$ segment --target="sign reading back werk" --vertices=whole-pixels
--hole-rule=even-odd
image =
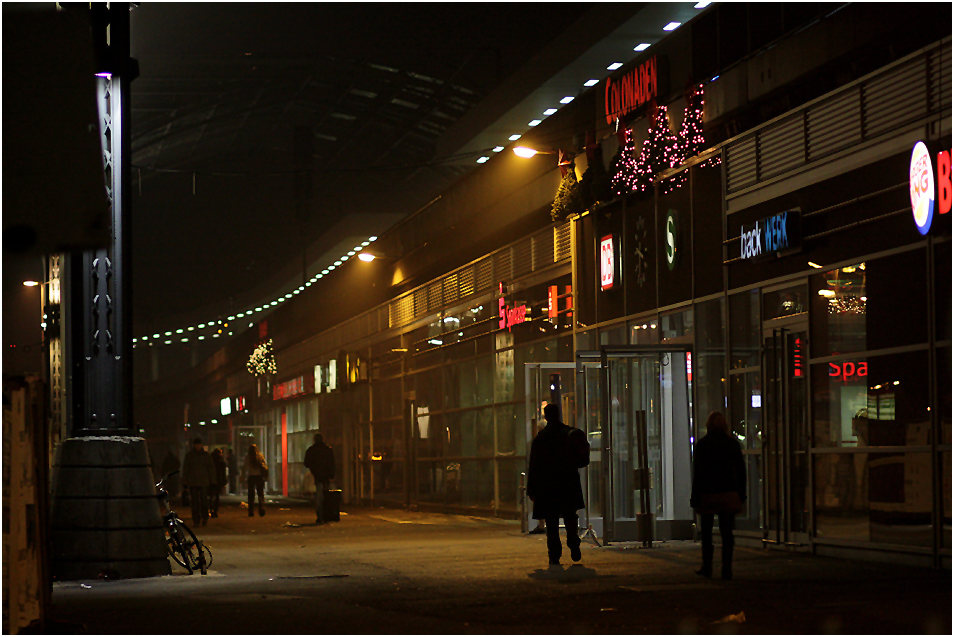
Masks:
[[[753,225],[743,224],[741,230],[741,241],[740,258],[756,260],[796,253],[801,249],[800,209],[796,208],[759,220]]]

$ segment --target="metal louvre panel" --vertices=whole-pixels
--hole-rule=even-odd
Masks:
[[[762,159],[759,174],[761,179],[785,172],[805,163],[804,117],[799,114],[762,133],[760,137],[760,155]]]
[[[932,84],[930,102],[932,111],[944,109],[950,111],[952,102],[952,54],[950,46],[941,46],[939,50],[932,51],[928,57],[929,72]]]
[[[474,267],[467,267],[459,272],[459,291],[462,298],[470,295],[475,292]]]
[[[566,223],[553,229],[553,259],[555,263],[572,257],[570,244],[571,234],[570,223]]]
[[[512,269],[512,260],[511,249],[508,247],[498,252],[493,255],[494,261],[494,274],[498,281],[513,280]]]
[[[442,284],[440,280],[428,285],[427,290],[427,308],[428,314],[438,310],[443,306],[442,293]]]
[[[867,86],[866,104],[867,130],[868,136],[875,136],[895,129],[907,122],[923,118],[928,113],[927,61],[925,57],[919,57],[903,65],[871,80]]]
[[[459,296],[458,291],[458,273],[454,273],[443,278],[443,300],[445,304],[450,304],[458,300]]]
[[[513,277],[516,278],[529,273],[533,271],[532,248],[532,242],[530,238],[518,243],[513,246],[512,257]]]
[[[414,296],[409,294],[389,303],[388,309],[389,313],[389,325],[391,328],[402,327],[407,324],[412,320],[414,312],[413,313]]]
[[[533,271],[544,268],[553,263],[554,243],[550,234],[540,234],[532,237],[532,267]]]
[[[414,317],[418,317],[427,313],[427,290],[426,285],[414,290],[413,297],[414,295],[414,309],[413,313]]]
[[[475,292],[479,293],[491,288],[493,284],[492,280],[493,276],[492,257],[486,257],[477,263],[475,267]]]
[[[813,161],[846,147],[860,143],[862,139],[862,129],[859,88],[855,88],[838,95],[807,112],[808,121],[807,160]]]
[[[756,150],[756,136],[753,135],[726,148],[726,171],[727,189],[730,193],[755,183],[757,179]]]

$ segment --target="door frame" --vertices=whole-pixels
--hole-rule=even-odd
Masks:
[[[581,413],[588,414],[585,367],[599,361],[599,380],[601,443],[600,453],[601,463],[600,497],[603,505],[602,522],[602,536],[606,544],[614,541],[616,513],[614,508],[612,494],[612,470],[613,430],[611,421],[609,359],[635,358],[642,355],[671,353],[692,354],[693,348],[692,343],[666,343],[662,344],[628,345],[606,345],[597,350],[581,350],[576,353],[578,387],[576,404]],[[650,520],[640,531],[644,546],[652,546],[655,525]],[[694,404],[687,381],[686,394],[687,412],[695,423]],[[643,489],[640,495],[643,512],[649,509],[649,489]]]

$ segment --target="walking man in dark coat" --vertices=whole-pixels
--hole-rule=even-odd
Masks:
[[[324,524],[323,513],[324,493],[328,490],[330,481],[335,478],[335,463],[333,450],[324,443],[322,434],[317,432],[314,436],[314,444],[305,451],[304,466],[309,469],[314,478],[316,493],[315,498],[316,524]]]
[[[533,518],[545,520],[549,561],[550,565],[559,565],[562,554],[562,545],[559,534],[560,518],[564,520],[567,537],[567,546],[574,562],[580,561],[581,555],[577,511],[585,507],[579,471],[572,463],[567,452],[570,427],[560,422],[559,406],[551,403],[543,409],[547,425],[533,438],[530,455],[527,488],[528,497],[533,501]]]

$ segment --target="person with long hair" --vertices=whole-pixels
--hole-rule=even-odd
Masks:
[[[695,445],[693,461],[693,478],[690,505],[700,517],[703,565],[696,573],[705,577],[711,577],[714,551],[712,534],[715,516],[718,516],[722,547],[722,580],[732,579],[732,565],[735,517],[741,510],[746,497],[746,472],[741,446],[730,430],[724,415],[719,412],[712,412],[706,421],[706,434]]]
[[[254,513],[255,492],[258,494],[259,513],[260,517],[265,515],[264,500],[264,486],[268,473],[268,468],[263,454],[259,452],[256,444],[251,444],[245,459],[244,471],[247,479],[248,497],[248,516],[252,517]]]

